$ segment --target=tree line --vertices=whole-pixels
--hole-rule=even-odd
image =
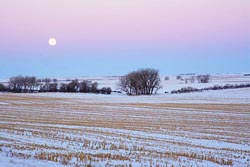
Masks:
[[[205,75],[200,75],[194,76],[183,78],[182,75],[180,75],[176,76],[177,81],[178,80],[185,81],[185,83],[190,83],[188,82],[193,83],[196,81],[199,83],[209,83],[210,79],[211,81],[211,76],[207,74]]]
[[[218,90],[233,89],[244,88],[248,88],[250,87],[250,83],[245,83],[247,84],[233,84],[219,85],[215,85],[211,87],[203,88],[200,89],[191,87],[185,87],[178,90],[175,90],[171,91],[171,94],[189,93],[194,92],[199,92],[213,90]]]
[[[34,76],[28,77],[30,76],[23,76],[19,75],[19,76],[12,77],[10,78],[7,86],[4,86],[6,85],[0,83],[0,91],[5,92],[23,93],[44,92],[70,92],[91,93],[111,94],[112,90],[110,87],[104,87],[100,89],[98,87],[98,83],[87,80],[80,81],[76,79],[72,80],[68,83],[58,83],[57,79],[46,78],[42,79],[38,79]]]
[[[20,76],[11,77],[9,80],[8,85],[0,84],[0,91],[20,93],[45,92],[69,92],[92,93],[111,94],[112,89],[109,87],[98,88],[98,83],[87,80],[79,81],[78,79],[70,80],[66,80],[66,82],[60,82],[56,79],[48,78],[38,79],[34,76],[26,76],[18,75]],[[136,71],[132,71],[125,75],[120,77],[117,86],[118,91],[113,91],[118,93],[124,92],[128,95],[149,95],[156,94],[158,90],[162,88],[158,69],[147,68],[145,69],[140,69]],[[200,83],[208,83],[211,79],[211,75],[200,75],[183,78],[180,74],[175,78],[178,80],[194,83],[196,81]],[[204,88],[203,90],[210,90],[223,89],[245,87],[250,85],[226,85],[222,87],[215,86],[211,88]],[[174,90],[170,93],[182,93],[198,91],[202,91],[202,90],[190,87],[186,87],[179,90]],[[169,80],[168,76],[163,79]]]

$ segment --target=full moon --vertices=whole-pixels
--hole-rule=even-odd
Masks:
[[[49,45],[54,46],[55,46],[57,42],[55,38],[49,38],[49,42],[48,40]]]

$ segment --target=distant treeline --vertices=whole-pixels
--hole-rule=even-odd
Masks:
[[[185,87],[178,90],[175,90],[171,91],[171,94],[186,93],[195,92],[199,92],[211,90],[218,90],[231,89],[244,88],[248,88],[250,87],[250,83],[246,83],[248,84],[227,84],[223,86],[217,85],[213,85],[215,86],[200,89],[191,87]]]
[[[91,93],[111,94],[112,91],[110,87],[104,87],[100,89],[98,87],[98,83],[96,82],[92,82],[88,80],[78,81],[77,79],[73,80],[72,80],[68,83],[58,83],[57,79],[46,78],[42,79],[38,79],[34,76],[28,77],[30,76],[22,76],[20,75],[15,77],[11,77],[9,80],[8,85],[5,85],[0,83],[0,91],[3,92],[25,93],[44,92],[70,92]]]
[[[194,76],[183,78],[182,75],[177,75],[176,78],[178,80],[185,81],[185,83],[190,83],[188,82],[193,83],[196,81],[199,83],[209,83],[211,79],[211,76],[207,74],[205,75],[200,75]]]

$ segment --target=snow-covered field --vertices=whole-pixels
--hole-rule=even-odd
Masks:
[[[163,80],[163,89],[158,95],[150,96],[126,96],[121,94],[103,95],[72,93],[54,93],[22,94],[0,93],[0,167],[67,166],[182,166],[234,166],[245,167],[250,166],[250,88],[201,92],[184,94],[164,94],[165,91],[188,86],[184,83],[179,83],[173,75],[168,82]],[[236,75],[214,75],[211,83],[205,85],[196,83],[190,86],[200,88],[218,84],[223,85],[229,83],[250,83],[250,78]],[[100,86],[107,86],[114,87],[117,80],[113,77],[107,78],[103,77],[99,79]]]
[[[189,83],[185,83],[185,81],[177,80],[176,77],[177,75],[161,75],[161,84],[163,88],[158,91],[159,94],[163,94],[163,93],[189,86],[196,88],[201,88],[210,87],[216,85],[237,84],[246,83],[250,83],[250,76],[244,76],[244,74],[211,74],[211,79],[209,83],[197,83],[197,80],[193,83],[187,82]],[[111,87],[113,91],[114,90],[117,90],[117,84],[119,80],[118,76],[109,77],[81,77],[76,79],[83,80],[90,80],[94,82],[98,82],[99,83],[99,87]],[[72,80],[77,78],[60,78],[61,82],[65,82],[65,80]],[[192,77],[192,75],[182,75],[180,76],[184,79]],[[169,76],[169,80],[165,80],[165,76]],[[198,75],[200,74],[195,74]]]

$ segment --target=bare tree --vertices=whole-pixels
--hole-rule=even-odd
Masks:
[[[52,82],[54,83],[50,83],[49,86],[49,92],[57,92],[58,91],[57,86],[58,88],[58,83],[56,82]]]
[[[31,92],[35,90],[34,89],[37,85],[37,80],[35,76],[31,76],[33,77],[28,77],[28,84],[27,84],[29,88],[29,89]]]
[[[9,80],[9,86],[8,84],[9,89],[13,91],[14,92],[18,92],[19,87],[18,82],[16,77],[11,77]]]
[[[157,92],[161,87],[160,83],[160,79],[158,70],[152,69],[147,69],[145,70],[148,74],[147,81],[147,85],[146,85],[148,88],[149,92],[145,93],[148,94],[153,94],[155,90],[155,93],[157,93]]]
[[[182,79],[181,75],[177,75],[176,78],[177,80],[181,80]]]
[[[95,82],[91,84],[91,92],[94,93],[98,93],[98,84],[99,83]]]
[[[6,91],[6,87],[1,83],[0,84],[0,92],[5,91]]]
[[[50,78],[44,78],[42,81],[44,82],[44,86],[43,84],[41,91],[44,92],[48,92],[50,88],[50,84],[51,80]]]
[[[67,84],[63,83],[62,83],[59,90],[61,92],[67,92]]]
[[[23,91],[24,83],[24,77],[20,75],[19,76],[13,77],[12,76],[9,80],[9,86],[8,86],[13,92],[20,93]]]
[[[118,84],[118,88],[119,88],[127,94],[130,95],[150,95],[157,92],[161,87],[160,84],[160,79],[158,70],[147,68],[149,69],[143,69],[136,71],[130,73],[125,76],[121,77]]]
[[[83,80],[83,81],[79,83],[79,86],[80,92],[85,93],[90,92],[91,86],[91,81],[85,80]]]
[[[100,91],[100,93],[105,94],[111,94],[112,90],[110,87],[103,87]]]
[[[36,77],[32,76],[31,77],[27,76],[24,77],[20,75],[19,76],[13,77],[12,76],[9,80],[9,86],[8,86],[10,90],[17,93],[26,92],[32,92],[37,84],[37,80]]]
[[[131,95],[132,93],[129,81],[128,75],[120,77],[119,81],[117,85],[117,86],[120,90],[125,92],[127,95]]]
[[[107,94],[111,94],[112,90],[110,87],[107,87],[107,91],[106,89],[107,93]]]
[[[77,79],[73,80],[67,85],[67,91],[70,92],[78,92],[79,90],[79,83]]]
[[[198,82],[201,83],[208,83],[209,82],[211,78],[210,75],[206,74],[208,75],[198,75],[197,78]]]

